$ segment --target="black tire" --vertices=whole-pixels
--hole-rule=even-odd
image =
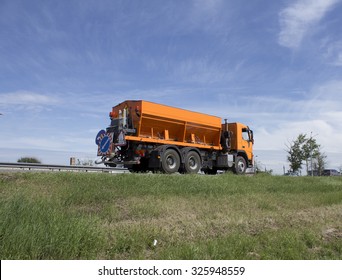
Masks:
[[[186,155],[184,164],[185,172],[190,174],[194,174],[198,173],[201,168],[201,159],[198,153],[194,151],[189,151]]]
[[[234,172],[235,173],[240,175],[245,173],[245,172],[247,168],[246,160],[241,156],[237,156],[235,161]]]
[[[162,158],[162,169],[164,172],[169,174],[174,173],[178,171],[180,166],[180,159],[179,155],[175,150],[171,149],[168,149],[163,153]]]

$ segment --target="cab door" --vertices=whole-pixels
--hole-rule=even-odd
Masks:
[[[250,130],[248,126],[241,125],[241,149],[245,151],[249,160],[252,161],[253,159],[253,142],[254,144],[253,132],[254,131]]]

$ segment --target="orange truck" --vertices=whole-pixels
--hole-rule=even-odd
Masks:
[[[127,100],[115,106],[109,114],[111,122],[108,128],[99,132],[96,137],[96,143],[98,147],[98,155],[102,159],[96,163],[103,163],[108,166],[113,167],[121,165],[134,172],[150,171],[161,171],[167,173],[197,173],[201,171],[207,174],[215,174],[220,170],[231,170],[238,174],[244,174],[248,170],[253,169],[253,132],[246,125],[239,123],[227,123],[226,119],[223,124],[221,118],[214,116],[159,104],[142,100]]]

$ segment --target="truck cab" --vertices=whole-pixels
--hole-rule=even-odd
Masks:
[[[249,127],[241,123],[229,123],[228,126],[231,133],[231,145],[230,149],[238,155],[243,156],[245,159],[248,166],[252,165],[253,161],[253,146],[254,142],[253,131],[249,129]]]

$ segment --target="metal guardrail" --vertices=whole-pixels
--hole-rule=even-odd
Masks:
[[[53,171],[61,171],[84,172],[94,172],[111,173],[115,174],[122,173],[131,173],[127,168],[114,167],[99,167],[87,166],[69,165],[71,166],[65,165],[52,165],[48,164],[28,163],[4,163],[0,162],[0,172],[15,171]],[[254,170],[248,170],[245,175],[253,175],[255,174]]]
[[[124,168],[97,167],[89,166],[78,166],[56,165],[45,164],[31,163],[0,163],[0,171],[2,170],[6,170],[33,171],[62,171],[85,172],[91,172],[114,173],[129,173],[128,169]]]

